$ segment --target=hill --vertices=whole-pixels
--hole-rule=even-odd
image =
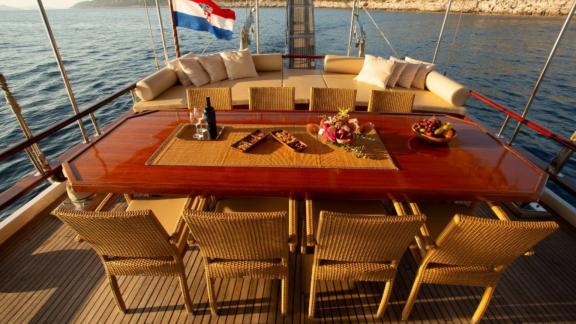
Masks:
[[[0,5],[0,11],[13,11],[20,10],[20,9],[4,5]]]

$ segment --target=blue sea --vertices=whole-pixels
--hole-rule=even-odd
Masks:
[[[563,21],[563,17],[534,17],[482,16],[453,14],[449,19],[437,61],[437,69],[469,87],[518,112],[522,111]],[[150,9],[153,27],[154,47],[148,31],[144,9],[71,9],[67,10],[49,10],[48,14],[76,96],[81,109],[114,93],[124,85],[131,83],[155,71],[153,47],[162,63],[163,58],[156,12]],[[0,11],[0,72],[4,74],[23,111],[23,115],[35,134],[73,114],[38,11]],[[568,138],[575,130],[576,96],[576,27],[573,23],[565,36],[528,116],[532,120]],[[408,13],[372,11],[372,15],[399,54],[431,61],[443,15],[439,13]],[[346,54],[350,12],[342,9],[316,9],[315,14],[317,54]],[[214,40],[210,34],[186,30],[179,31],[183,53],[191,51],[196,53],[238,49],[238,32],[245,19],[245,8],[237,8],[236,36],[232,41]],[[285,52],[285,8],[267,8],[261,10],[261,52]],[[559,149],[560,145],[524,128],[517,140],[518,144],[545,161],[551,160]],[[51,160],[82,140],[75,123],[39,144]],[[22,152],[8,161],[0,161],[0,192],[34,170]],[[4,101],[0,99],[0,151],[25,139],[11,111]],[[384,56],[394,54],[363,12],[360,19],[367,34],[366,53]],[[470,98],[467,105],[471,116],[490,128],[498,130],[505,116]],[[95,113],[101,124],[106,125],[132,106],[128,95]],[[174,57],[168,12],[163,10],[170,57]],[[576,164],[573,157],[562,173],[569,178],[576,176]],[[87,130],[94,132],[86,118]]]

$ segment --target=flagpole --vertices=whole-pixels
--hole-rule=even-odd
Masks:
[[[159,22],[159,26],[161,30],[161,36],[165,61],[166,66],[167,65],[169,60],[168,53],[165,36],[163,24],[160,7],[158,0],[155,0]]]
[[[173,34],[176,56],[178,59],[181,55],[180,47],[179,43],[179,39],[176,26],[175,23],[173,5],[173,0],[168,0],[169,2],[170,14],[172,26],[172,30]]]

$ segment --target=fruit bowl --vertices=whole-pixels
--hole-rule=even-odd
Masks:
[[[456,135],[456,130],[452,128],[449,122],[443,123],[436,117],[431,118],[422,120],[416,123],[411,127],[416,136],[417,137],[431,143],[447,143],[451,141]]]

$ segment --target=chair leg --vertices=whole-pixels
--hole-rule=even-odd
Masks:
[[[213,279],[207,276],[206,274],[206,279],[207,291],[209,302],[211,313],[213,316],[217,316],[217,305],[215,297],[213,283]]]
[[[117,279],[114,275],[107,274],[107,278],[109,282],[111,288],[116,302],[120,310],[124,313],[126,313],[126,309],[125,302],[124,303],[118,284]]]
[[[389,299],[390,298],[393,286],[393,279],[391,280],[386,282],[382,298],[377,312],[376,317],[380,318],[384,315]]]
[[[317,280],[313,277],[312,276],[311,283],[310,291],[309,304],[308,317],[313,319],[315,313],[316,293]]]
[[[472,318],[471,323],[479,323],[484,314],[488,307],[495,289],[495,287],[488,286],[485,290],[482,297],[479,305],[474,314]]]
[[[281,281],[281,314],[285,316],[287,314],[288,310],[289,290],[288,277],[287,277]]]
[[[191,300],[189,288],[187,282],[187,278],[184,272],[185,271],[183,271],[178,274],[179,278],[179,282],[182,293],[184,300],[186,309],[188,313],[192,313],[193,311],[192,300]]]
[[[408,319],[419,291],[421,284],[422,273],[420,270],[417,275],[409,296],[404,307],[402,314],[402,320],[406,321]]]

